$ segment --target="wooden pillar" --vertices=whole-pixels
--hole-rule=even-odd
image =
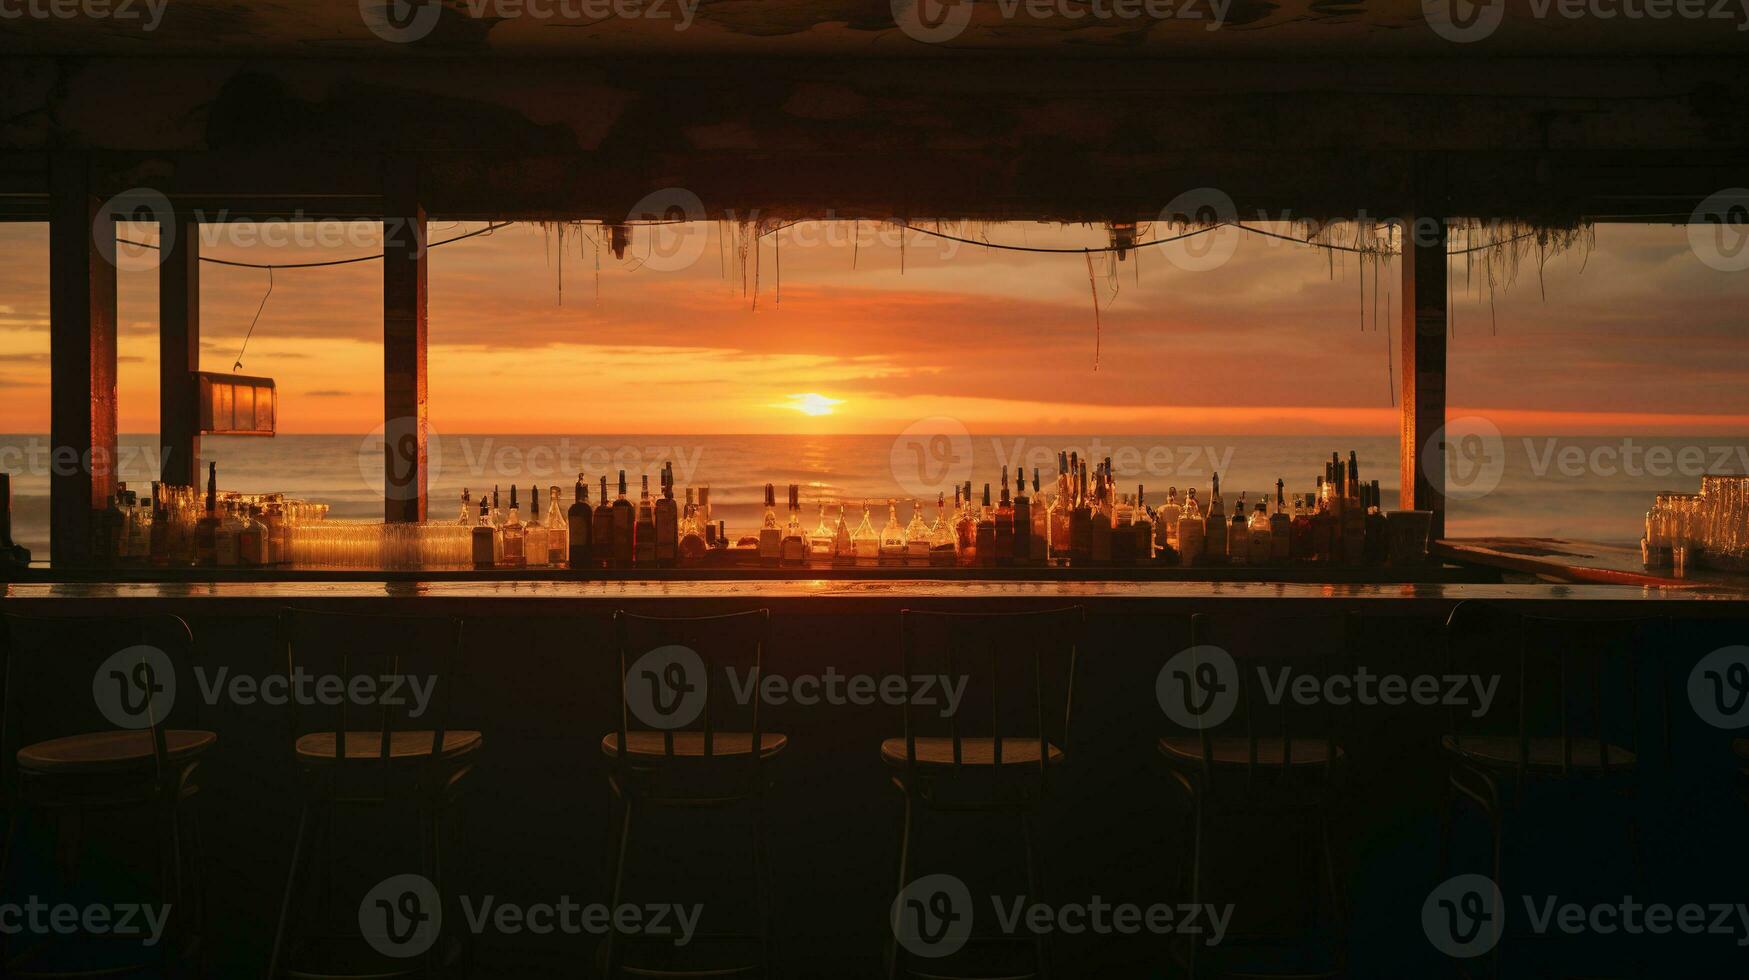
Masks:
[[[427,287],[426,218],[417,189],[417,162],[409,158],[390,159],[385,175],[384,262],[384,382],[385,520],[391,522],[423,522],[427,513],[427,434]]]
[[[103,507],[114,490],[117,452],[117,367],[115,227],[93,193],[90,158],[85,152],[56,152],[50,160],[50,395],[51,399],[50,558],[56,566],[91,561],[93,509]]]
[[[1411,215],[1406,219],[1402,260],[1402,307],[1400,331],[1402,391],[1400,433],[1400,506],[1405,509],[1433,511],[1431,538],[1443,538],[1445,531],[1446,452],[1443,440],[1446,406],[1448,314],[1447,227],[1443,218]]]
[[[195,486],[199,470],[199,425],[198,386],[195,375],[200,363],[200,262],[199,223],[189,214],[181,212],[160,217],[160,343],[159,359],[161,480],[170,485]]]

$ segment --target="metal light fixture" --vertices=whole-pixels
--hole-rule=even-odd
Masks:
[[[277,413],[277,389],[273,379],[203,371],[197,373],[199,397],[199,420],[201,434],[273,436],[275,432]]]

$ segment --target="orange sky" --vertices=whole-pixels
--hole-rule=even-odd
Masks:
[[[560,305],[557,242],[538,226],[518,225],[432,251],[430,292],[430,416],[437,432],[572,433],[896,432],[922,416],[952,415],[974,431],[1047,433],[1392,433],[1397,427],[1387,376],[1389,330],[1371,330],[1374,277],[1308,248],[1242,235],[1231,260],[1215,270],[1189,272],[1152,247],[1119,266],[1115,282],[1096,259],[1101,321],[1098,371],[1087,264],[1081,255],[1022,254],[938,242],[913,232],[901,256],[896,233],[864,222],[860,247],[850,247],[851,225],[810,222],[763,241],[757,307],[712,224],[664,234],[700,235],[702,256],[686,268],[658,272],[641,229],[624,261],[598,254],[591,242],[568,236]],[[1680,226],[1599,226],[1594,249],[1550,260],[1541,299],[1534,263],[1495,294],[1496,334],[1480,273],[1456,304],[1449,412],[1486,414],[1508,433],[1708,433],[1749,431],[1749,336],[1742,330],[1749,274],[1716,272],[1693,257]],[[380,422],[380,265],[278,271],[241,370],[278,379],[282,432],[365,432]],[[47,431],[47,226],[0,223],[0,432]],[[149,253],[124,254],[121,279],[121,428],[129,433],[156,429],[156,276]],[[203,368],[228,370],[268,283],[266,271],[206,265],[203,271]],[[203,253],[247,262],[297,262],[375,253],[379,235],[369,226],[306,244],[264,244],[245,235],[205,245]],[[982,228],[991,241],[1069,247],[1105,243],[1103,229],[1025,223]],[[1396,303],[1394,262],[1377,282],[1380,326]],[[790,397],[812,392],[838,400],[821,416],[797,412]],[[433,240],[482,226],[434,222]]]

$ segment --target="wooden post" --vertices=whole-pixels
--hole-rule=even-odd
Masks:
[[[1400,330],[1402,390],[1400,434],[1400,506],[1405,509],[1433,511],[1431,539],[1444,537],[1445,515],[1446,458],[1441,428],[1445,425],[1448,311],[1447,228],[1444,218],[1410,215],[1404,223],[1402,264],[1402,306]]]
[[[161,264],[159,268],[160,302],[160,479],[169,485],[195,486],[199,469],[199,423],[198,386],[195,375],[200,366],[200,260],[199,223],[191,215],[181,212],[160,217]]]
[[[385,520],[389,522],[423,522],[427,513],[428,472],[427,361],[427,290],[426,215],[419,201],[416,160],[403,157],[389,160],[385,174],[384,249],[384,382]]]
[[[91,561],[93,509],[104,507],[114,490],[117,452],[117,360],[115,234],[113,224],[93,194],[90,157],[85,152],[56,152],[50,160],[50,444],[50,559],[56,566]]]

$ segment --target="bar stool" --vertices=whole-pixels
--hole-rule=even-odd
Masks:
[[[638,816],[648,811],[750,811],[751,826],[748,844],[753,864],[752,896],[759,920],[757,933],[705,933],[693,938],[696,943],[758,943],[758,962],[706,967],[625,962],[632,948],[675,959],[675,945],[662,937],[621,932],[617,915],[599,954],[603,976],[684,977],[723,976],[757,971],[773,976],[773,885],[770,870],[765,803],[772,784],[771,764],[788,746],[787,736],[763,731],[758,694],[741,705],[725,683],[731,671],[745,671],[751,692],[759,690],[764,652],[770,641],[770,611],[761,609],[742,613],[695,617],[648,617],[617,610],[619,716],[617,728],[602,737],[600,747],[607,766],[609,788],[621,812],[611,858],[611,908],[621,907],[630,859],[644,850],[633,845]]]
[[[336,822],[366,812],[411,811],[411,833],[417,837],[419,874],[436,894],[420,900],[448,904],[450,855],[445,845],[446,819],[455,809],[465,778],[478,762],[484,742],[481,732],[449,728],[455,689],[467,683],[460,674],[464,625],[458,618],[318,612],[287,608],[278,621],[289,681],[319,691],[323,682],[337,678],[339,696],[289,697],[290,751],[298,771],[301,802],[298,826],[269,964],[268,977],[387,977],[418,973],[434,977],[472,951],[465,942],[439,936],[395,952],[372,941],[376,954],[349,954],[340,947],[358,945],[356,927],[322,935],[304,927],[302,893],[318,883],[322,910],[340,909],[350,924],[356,904],[333,897],[336,845],[360,842],[356,833],[336,834]],[[323,941],[336,947],[322,963],[299,961],[316,959]],[[366,846],[385,849],[398,841],[379,838]],[[385,931],[392,941],[408,940],[390,925]],[[321,881],[312,881],[312,863],[319,863]]]
[[[1527,616],[1485,603],[1466,601],[1455,607],[1447,622],[1449,661],[1453,671],[1484,672],[1491,666],[1516,673],[1515,702],[1493,711],[1481,726],[1454,708],[1450,730],[1440,741],[1449,776],[1440,826],[1439,869],[1441,881],[1450,874],[1454,811],[1463,798],[1478,806],[1489,823],[1492,880],[1504,895],[1507,816],[1524,813],[1530,788],[1560,786],[1566,799],[1578,805],[1588,827],[1611,814],[1621,820],[1636,881],[1644,885],[1644,862],[1633,809],[1639,773],[1640,688],[1636,661],[1658,631],[1669,631],[1668,618],[1577,619]],[[1502,935],[1488,955],[1488,976],[1498,977],[1509,919],[1501,920]],[[1668,703],[1660,705],[1661,718],[1668,719]],[[1612,674],[1618,683],[1605,687]]]
[[[188,624],[173,615],[108,619],[3,617],[4,690],[0,710],[0,759],[7,805],[7,831],[0,863],[0,897],[5,897],[21,823],[34,816],[48,816],[58,830],[58,884],[63,890],[78,883],[85,819],[102,812],[151,814],[157,904],[169,917],[156,948],[124,964],[88,960],[100,940],[118,944],[135,938],[118,933],[80,934],[74,956],[88,961],[63,967],[38,963],[57,945],[51,941],[20,950],[0,947],[0,976],[90,976],[155,967],[202,972],[205,906],[199,833],[194,803],[199,791],[196,771],[218,736],[198,727],[198,690],[188,672],[194,643]]]
[[[913,835],[918,812],[1013,817],[1020,831],[1028,901],[1042,901],[1041,875],[1035,844],[1035,819],[1051,796],[1054,775],[1069,761],[1071,698],[1085,623],[1085,608],[1076,606],[1035,612],[976,614],[907,610],[901,612],[901,677],[938,676],[966,684],[957,710],[945,713],[939,703],[922,703],[913,684],[904,684],[902,736],[882,741],[879,752],[904,800],[895,903],[912,883]],[[912,967],[905,937],[928,939],[932,924],[920,920],[926,910],[911,912],[921,921],[904,923],[901,908],[894,916],[887,956],[887,976],[944,976],[945,957],[925,975]],[[1018,976],[1050,977],[1050,952],[1044,934],[1031,937],[966,936],[965,948],[1030,944],[1032,971]]]
[[[1346,921],[1332,838],[1333,813],[1340,795],[1348,756],[1339,737],[1341,721],[1326,699],[1303,707],[1284,697],[1273,705],[1263,689],[1263,674],[1287,669],[1322,680],[1351,661],[1349,621],[1336,616],[1214,620],[1197,613],[1190,620],[1190,646],[1166,663],[1157,689],[1175,731],[1157,740],[1169,787],[1180,794],[1189,811],[1189,852],[1181,868],[1180,889],[1199,905],[1208,900],[1210,835],[1240,819],[1266,820],[1273,833],[1289,835],[1303,867],[1308,836],[1317,861],[1308,901],[1298,906],[1305,913],[1302,934],[1259,930],[1247,934],[1231,933],[1218,948],[1189,935],[1173,945],[1172,956],[1192,978],[1210,967],[1222,976],[1339,977],[1346,970]],[[1327,900],[1334,927],[1320,930],[1317,919],[1321,900]]]

